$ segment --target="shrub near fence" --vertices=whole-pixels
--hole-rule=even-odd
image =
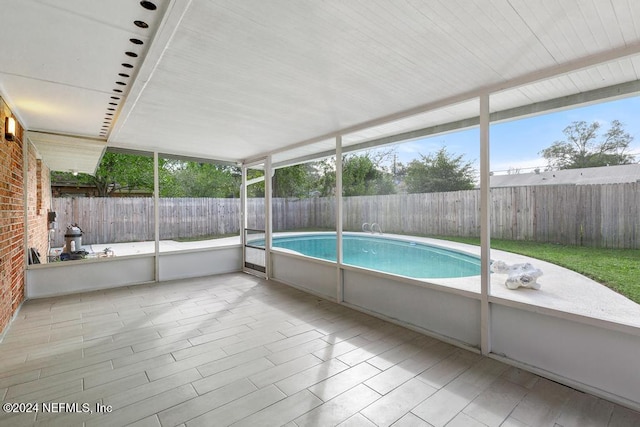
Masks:
[[[640,218],[639,183],[600,185],[560,185],[495,188],[491,190],[491,236],[500,239],[523,240],[613,248],[639,248]],[[456,192],[375,196],[344,197],[344,230],[359,231],[364,222],[381,224],[383,231],[391,233],[475,237],[480,236],[480,195],[478,190]],[[53,210],[57,211],[60,227],[55,236],[52,246],[63,246],[66,224],[78,223],[84,232],[83,240],[84,244],[154,240],[153,198],[55,198],[53,202]],[[160,198],[161,239],[174,239],[239,233],[240,215],[240,200],[234,199],[181,198]],[[272,201],[274,231],[335,228],[335,198],[283,199],[277,198]],[[248,203],[252,227],[263,227],[263,199],[250,199]]]

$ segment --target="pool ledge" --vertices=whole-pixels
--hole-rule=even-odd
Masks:
[[[640,305],[597,282],[571,270],[540,260],[508,252],[491,249],[491,260],[501,260],[509,264],[513,264],[529,262],[543,271],[543,276],[538,279],[542,289],[537,290],[522,288],[514,290],[509,289],[504,285],[507,276],[503,274],[492,274],[491,279],[490,296],[501,301],[511,301],[521,304],[574,314],[582,317],[598,319],[634,328],[640,328]],[[439,279],[417,279],[400,276],[395,276],[417,284],[427,283],[474,294],[480,294],[480,276],[472,276],[461,278]],[[480,247],[456,242],[430,238],[392,234],[375,235],[375,236],[426,244],[458,251],[480,257]],[[273,237],[306,234],[332,234],[332,232],[298,233],[275,233]],[[378,275],[389,275],[389,273],[382,273],[357,267],[363,271],[370,271]],[[369,233],[362,233],[344,232],[350,235],[372,235]],[[294,252],[278,249],[280,253]],[[331,264],[336,264],[329,261],[318,260]],[[299,255],[305,258],[316,259]]]

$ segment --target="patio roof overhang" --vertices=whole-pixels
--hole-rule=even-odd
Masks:
[[[346,148],[390,142],[400,133],[405,139],[476,125],[479,112],[478,96],[489,93],[493,120],[502,120],[638,92],[640,75],[640,4],[633,0],[536,2],[495,0],[479,3],[445,0],[426,2],[263,1],[257,0],[176,1],[153,0],[156,10],[150,10],[131,0],[54,2],[50,0],[9,0],[3,4],[3,21],[0,31],[4,54],[0,66],[0,93],[27,130],[70,139],[56,154],[76,157],[85,141],[101,140],[108,147],[239,162],[273,154],[274,165],[319,154],[335,148],[335,136],[340,135]],[[38,146],[45,161],[54,171],[68,168]],[[94,170],[100,157],[93,156],[79,170]],[[137,26],[133,21],[146,22],[148,29]]]

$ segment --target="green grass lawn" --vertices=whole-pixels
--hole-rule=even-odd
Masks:
[[[238,236],[238,233],[231,233],[229,234],[206,235],[191,237],[176,238],[172,240],[174,240],[178,242],[190,242],[206,240],[210,240],[223,238],[230,237]]]
[[[577,272],[595,280],[634,301],[640,304],[640,250],[628,249],[608,249],[577,246],[569,246],[550,243],[542,243],[526,241],[518,241],[491,239],[491,248],[515,253],[550,262]],[[476,245],[480,244],[479,238],[438,237],[438,238]]]

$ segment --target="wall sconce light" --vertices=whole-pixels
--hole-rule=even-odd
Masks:
[[[71,172],[73,176],[77,176],[78,174],[78,170],[74,169],[72,169]]]
[[[8,115],[5,119],[5,139],[8,141],[13,141],[15,137],[16,133],[16,126],[15,119],[12,117],[8,117]]]

